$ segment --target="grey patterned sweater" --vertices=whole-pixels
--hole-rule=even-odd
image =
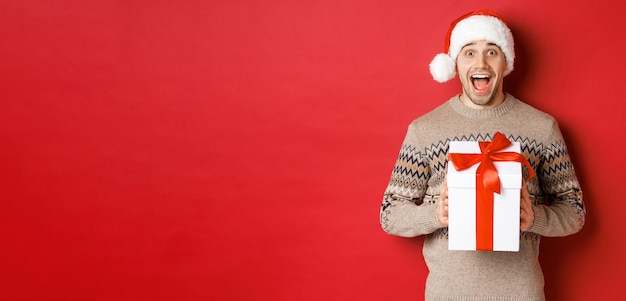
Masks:
[[[544,300],[544,278],[538,259],[540,236],[566,236],[579,231],[584,224],[585,214],[581,190],[558,125],[553,117],[534,108],[507,94],[504,103],[494,108],[481,110],[469,108],[461,103],[458,95],[414,121],[410,124],[384,195],[380,215],[381,227],[389,234],[406,237],[426,236],[423,248],[423,255],[429,270],[425,292],[426,300]],[[448,251],[447,229],[440,226],[435,217],[435,207],[445,175],[449,142],[454,140],[467,141],[491,141],[494,134],[499,131],[510,140],[520,142],[522,153],[531,164],[537,176],[529,180],[526,169],[524,175],[533,204],[535,219],[529,231],[520,233],[520,252],[514,252]]]

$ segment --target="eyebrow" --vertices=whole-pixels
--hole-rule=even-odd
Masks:
[[[478,43],[476,42],[473,42],[469,43],[465,45],[462,47],[460,48],[462,49],[468,46],[476,45]],[[487,42],[489,43],[486,43],[490,46],[494,46],[499,47],[496,43]]]

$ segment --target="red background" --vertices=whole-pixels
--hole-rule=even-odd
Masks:
[[[460,91],[457,79],[443,85],[431,80],[427,66],[434,55],[442,50],[443,38],[451,20],[471,10],[488,7],[503,15],[516,36],[517,68],[505,81],[505,90],[559,119],[584,191],[588,213],[586,228],[572,237],[543,239],[540,259],[546,275],[546,293],[550,300],[614,300],[623,295],[625,204],[623,148],[619,146],[624,129],[623,77],[626,18],[624,1],[484,1],[479,5],[470,1],[152,1],[22,1],[3,0],[0,6],[0,97],[0,247],[0,300],[421,300],[427,271],[421,254],[422,238],[409,239],[388,236],[380,228],[377,213],[408,123]]]

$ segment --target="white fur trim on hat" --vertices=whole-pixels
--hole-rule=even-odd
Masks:
[[[451,32],[450,37],[448,54],[437,54],[430,64],[430,72],[434,79],[439,82],[444,82],[453,78],[456,73],[456,58],[463,47],[473,42],[483,40],[496,44],[501,49],[505,56],[507,64],[504,74],[504,76],[508,75],[513,69],[515,56],[514,47],[514,43],[511,31],[499,18],[488,15],[472,15],[458,22]]]

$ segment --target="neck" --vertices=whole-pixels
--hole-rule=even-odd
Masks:
[[[492,108],[486,109],[475,109],[468,106],[462,103],[459,99],[460,95],[455,96],[449,100],[450,103],[456,112],[466,117],[473,119],[487,119],[496,117],[500,116],[509,112],[518,100],[516,100],[513,96],[506,94],[503,102],[499,105]]]
[[[495,94],[491,96],[480,99],[481,98],[475,98],[477,99],[472,98],[468,95],[466,93],[462,93],[459,98],[464,105],[473,109],[489,109],[497,106],[504,102],[506,95],[501,90]]]

